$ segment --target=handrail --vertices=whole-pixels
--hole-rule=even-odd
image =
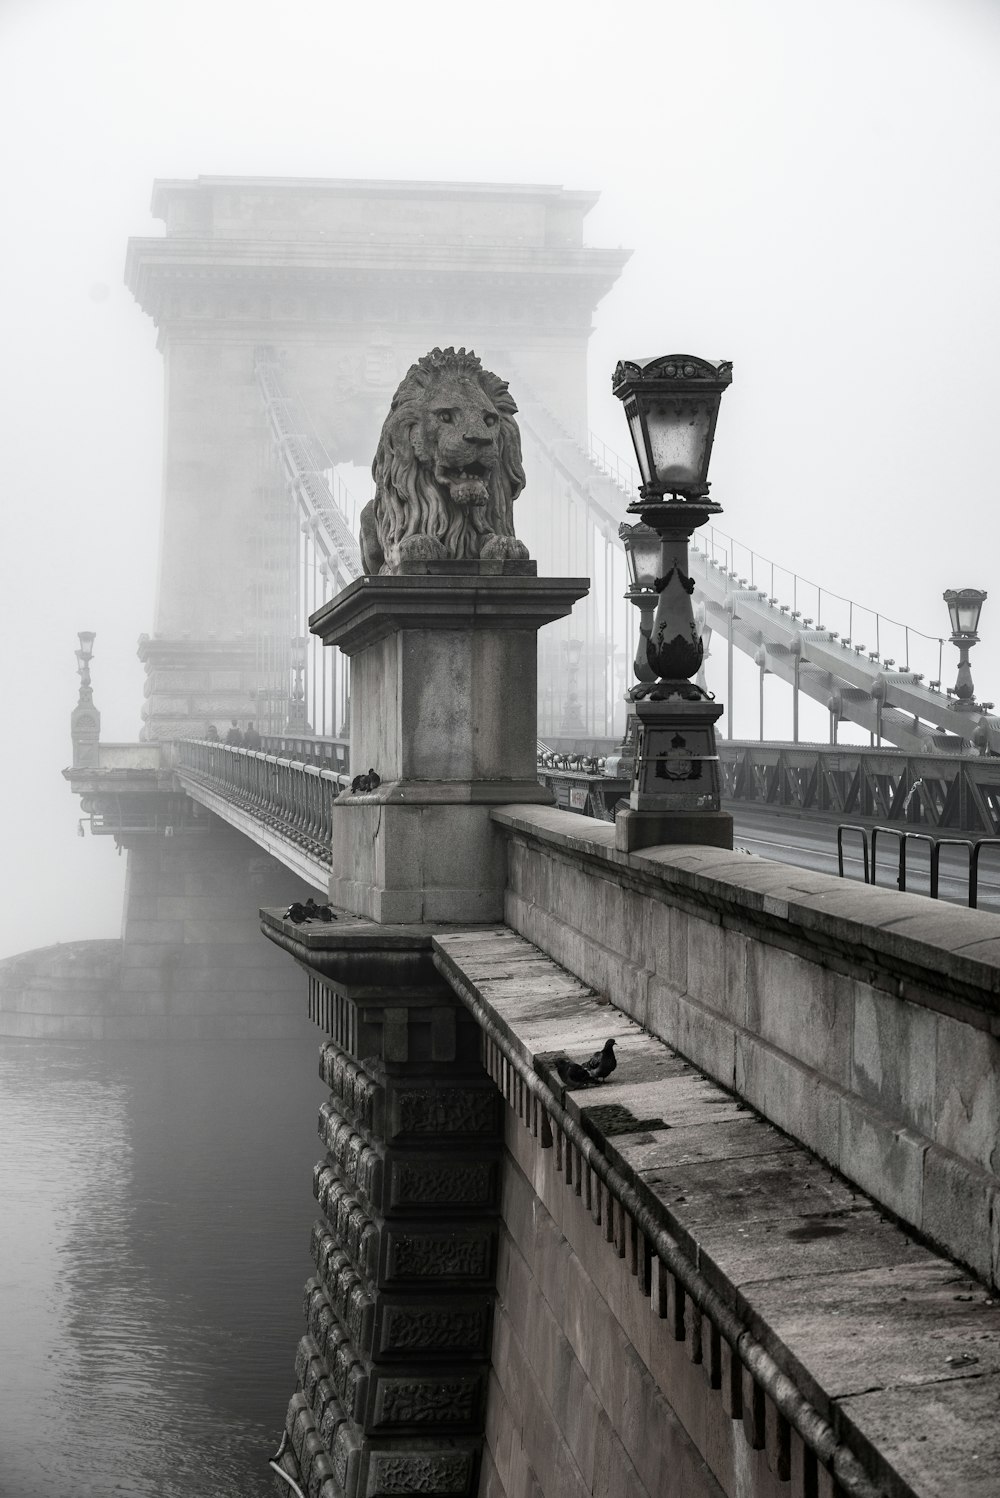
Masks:
[[[853,824],[840,824],[837,829],[838,871],[839,877],[845,877],[843,835],[846,831],[860,834],[862,841],[863,865],[864,871],[863,882],[867,884],[869,880],[869,858],[867,830],[861,826]]]
[[[982,846],[1000,846],[1000,838],[991,838],[978,839],[971,851],[969,875],[969,902],[970,908],[978,908],[979,863]]]
[[[898,841],[897,868],[896,884],[899,889],[905,888],[905,855],[903,851],[905,833],[901,829],[881,826],[877,826],[872,829],[871,846],[871,882],[872,886],[877,886],[877,844],[879,834],[896,837]]]
[[[967,877],[970,896],[969,902],[971,908],[975,908],[972,896],[972,863],[974,851],[974,845],[971,839],[964,838],[942,837],[935,840],[935,850],[932,856],[930,894],[931,898],[939,898],[940,851],[943,846],[953,846],[965,848],[968,856]]]
[[[980,855],[982,848],[1000,847],[1000,837],[985,836],[977,839],[943,836],[878,825],[871,829],[871,857],[869,861],[869,829],[857,824],[844,823],[837,826],[838,874],[840,878],[849,877],[845,872],[844,837],[846,833],[857,833],[861,838],[864,869],[864,883],[877,886],[876,855],[879,835],[896,837],[898,846],[897,887],[905,893],[907,874],[907,847],[912,842],[926,842],[930,848],[929,873],[929,894],[932,899],[940,899],[940,870],[942,848],[953,847],[965,849],[967,856],[967,903],[970,909],[978,909]]]
[[[323,767],[280,757],[272,753],[204,740],[187,739],[176,742],[177,768],[213,789],[261,823],[308,850],[319,861],[330,865],[332,859],[332,802],[350,783],[347,775]]]

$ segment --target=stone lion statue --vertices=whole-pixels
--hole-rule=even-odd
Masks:
[[[367,575],[398,573],[403,561],[438,559],[524,559],[529,555],[525,546],[514,537],[513,506],[525,483],[515,405],[506,382],[484,368],[473,351],[436,348],[412,365],[395,393],[381,433],[372,471],[377,491],[360,518],[362,558]]]

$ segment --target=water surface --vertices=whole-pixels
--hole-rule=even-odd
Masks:
[[[310,1173],[319,1150],[314,1125],[323,1090],[317,1075],[318,1030],[315,1040],[210,1043],[0,1041],[0,1498],[48,1498],[57,1491],[90,1498],[120,1493],[132,1498],[272,1498],[268,1463],[294,1386],[293,1353],[302,1330],[301,1295],[309,1264]]]

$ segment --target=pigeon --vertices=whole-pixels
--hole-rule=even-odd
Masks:
[[[354,777],[351,784],[351,794],[366,793],[376,790],[381,783],[381,778],[374,768],[370,767],[367,774],[359,774]]]
[[[293,902],[285,912],[285,918],[298,925],[311,920],[320,920],[326,922],[336,921],[337,917],[328,903],[320,907],[311,896],[305,903]]]
[[[585,1069],[593,1081],[602,1081],[616,1069],[617,1064],[614,1049],[616,1043],[614,1038],[609,1038],[601,1050],[595,1052],[585,1064]]]
[[[552,1063],[565,1086],[575,1088],[593,1085],[596,1080],[584,1067],[564,1056],[555,1057]]]

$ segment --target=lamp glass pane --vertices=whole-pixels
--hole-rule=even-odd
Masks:
[[[652,482],[655,476],[651,469],[646,444],[644,428],[639,406],[637,401],[627,415],[632,440],[642,478],[644,484]]]
[[[631,539],[632,563],[635,587],[652,591],[656,579],[659,574],[660,554],[660,540],[658,535],[650,529],[649,534],[633,534]]]
[[[656,481],[668,490],[701,487],[704,483],[707,461],[707,448],[711,427],[711,411],[706,401],[654,399],[647,410],[647,423]]]
[[[965,633],[976,633],[978,626],[979,618],[981,611],[981,602],[978,598],[970,599],[960,599],[957,604],[958,631]]]

